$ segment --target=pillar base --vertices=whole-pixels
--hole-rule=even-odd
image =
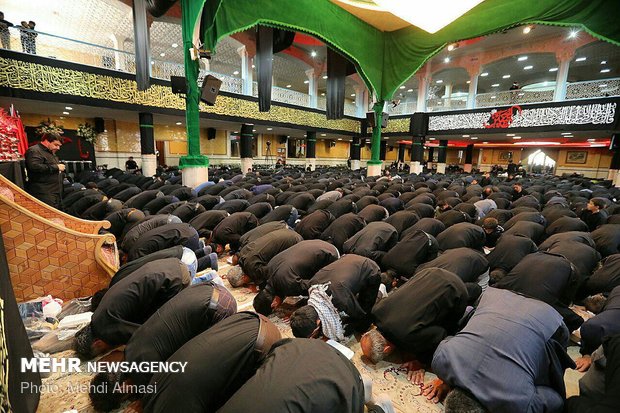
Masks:
[[[465,173],[470,173],[472,170],[473,169],[473,165],[471,164],[464,164],[463,169]]]
[[[608,173],[607,179],[613,181],[611,182],[615,181],[615,179],[618,173],[618,170],[612,169],[610,169]]]
[[[155,154],[142,154],[141,159],[142,163],[141,164],[142,173],[144,176],[151,177],[156,174],[157,164],[157,159]]]
[[[306,168],[310,167],[310,170],[313,171],[316,169],[316,158],[306,158],[305,168],[308,169]]]
[[[613,182],[613,185],[616,187],[620,187],[620,173],[617,173]]]
[[[444,174],[445,174],[446,168],[446,163],[438,163],[436,164],[437,168],[437,173]]]
[[[253,158],[241,158],[241,171],[244,176],[248,171],[249,170],[251,170],[253,166]]]
[[[423,170],[423,168],[420,162],[418,161],[414,161],[410,162],[410,173],[421,174]]]
[[[351,170],[359,170],[360,168],[360,160],[351,160]]]
[[[378,164],[368,164],[367,169],[367,177],[376,176],[381,176],[382,167],[382,163]]]
[[[208,166],[201,166],[197,167],[191,166],[186,166],[182,171],[182,184],[188,187],[194,188],[203,183],[208,181]]]

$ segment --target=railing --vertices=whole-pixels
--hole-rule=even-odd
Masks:
[[[406,102],[402,102],[395,107],[392,105],[388,105],[387,112],[392,116],[408,114],[412,114],[416,111],[417,105],[417,101],[410,101]]]
[[[587,81],[571,83],[567,86],[566,99],[570,100],[575,99],[595,98],[620,95],[620,78],[608,78],[610,79],[605,79],[593,81]]]
[[[502,91],[480,94],[476,95],[476,107],[480,107],[501,106],[519,104],[540,103],[553,101],[554,90],[513,90],[511,91]]]
[[[467,96],[463,97],[443,98],[439,98],[431,99],[427,100],[427,111],[431,112],[434,111],[444,111],[466,109],[467,105]]]

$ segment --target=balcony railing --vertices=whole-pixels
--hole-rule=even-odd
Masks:
[[[135,57],[133,53],[47,33],[11,27],[10,32],[9,45],[1,45],[17,52],[36,54],[45,57],[134,74],[136,70]],[[477,94],[475,98],[475,108],[549,102],[554,99],[554,90],[547,88],[525,89]],[[620,96],[620,78],[606,79],[571,83],[567,85],[566,96],[567,100]],[[311,107],[311,95],[285,88],[272,87],[272,101],[304,107]],[[151,63],[151,77],[168,81],[171,76],[185,76],[184,64],[152,58]],[[445,111],[466,109],[468,96],[429,99],[426,103],[427,111]],[[240,78],[208,71],[201,68],[199,76],[199,83],[209,73],[223,81],[221,90],[236,94],[243,94],[243,80]],[[392,116],[413,114],[417,108],[417,101],[403,102],[395,107],[388,105],[387,111]],[[355,104],[347,101],[344,109],[345,115],[363,117],[365,113],[359,113]],[[327,100],[319,95],[316,99],[316,109],[325,110]],[[257,83],[253,82],[253,96],[257,96]]]

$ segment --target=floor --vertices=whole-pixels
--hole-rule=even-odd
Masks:
[[[390,396],[397,412],[402,413],[427,413],[442,412],[444,407],[440,404],[433,404],[420,395],[420,387],[408,382],[402,372],[397,372],[389,367],[399,367],[398,360],[393,363],[384,361],[376,365],[368,364],[361,359],[361,351],[357,337],[351,337],[346,345],[355,352],[352,361],[362,373],[371,376],[373,380],[373,394],[386,393]],[[76,373],[66,374],[56,373],[43,380],[44,385],[38,412],[43,413],[54,413],[72,410],[82,413],[94,413],[83,385],[87,387],[92,375],[87,373]],[[295,301],[288,299],[283,305],[276,315],[270,317],[281,331],[283,336],[292,337],[290,329],[283,317],[291,312],[294,307],[290,305]],[[229,288],[237,301],[239,311],[252,310],[253,292],[246,288]],[[567,396],[578,395],[578,381],[583,374],[569,369],[565,376],[567,391]],[[225,275],[230,266],[223,257],[220,261],[219,274]],[[579,357],[578,347],[572,344],[568,352],[573,359]],[[57,357],[72,357],[74,353],[70,350],[53,355]],[[426,373],[426,383],[436,377],[430,373]],[[122,412],[126,404],[116,412]]]

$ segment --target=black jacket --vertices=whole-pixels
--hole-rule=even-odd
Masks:
[[[40,143],[28,148],[25,155],[27,172],[28,172],[28,191],[35,196],[38,194],[60,194],[61,190],[58,165],[60,160],[48,149]]]

